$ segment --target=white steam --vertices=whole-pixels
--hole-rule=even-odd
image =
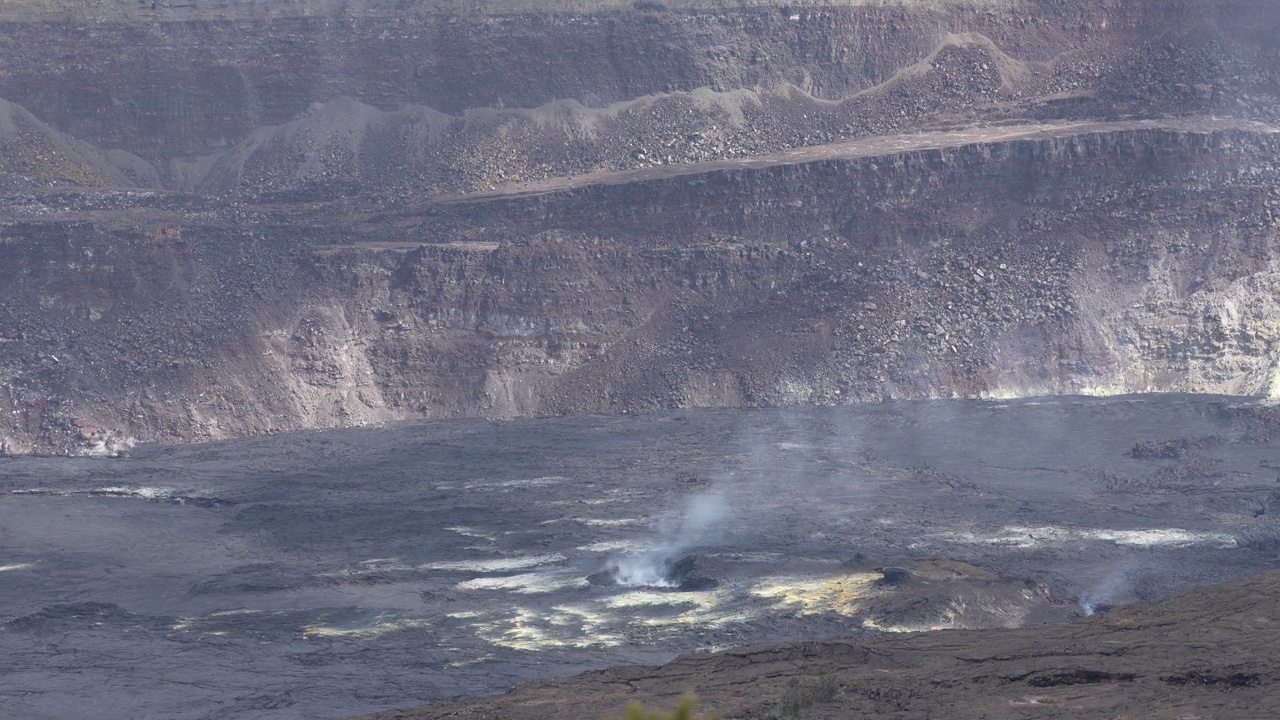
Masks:
[[[609,570],[618,584],[626,586],[673,587],[679,585],[679,578],[672,577],[673,567],[683,553],[707,541],[711,534],[720,528],[729,511],[724,496],[718,493],[703,493],[691,498],[679,520],[665,529],[657,547],[643,552],[622,554],[609,559]]]
[[[841,506],[857,481],[845,475],[833,476],[829,465],[834,457],[854,463],[860,443],[858,419],[819,417],[803,412],[780,412],[767,426],[740,428],[733,444],[737,452],[728,453],[707,489],[689,498],[679,514],[657,528],[659,536],[646,549],[614,554],[605,568],[619,585],[668,588],[707,578],[685,577],[699,570],[682,561],[692,552],[715,545],[731,544],[740,551],[756,548],[760,537],[775,532],[778,522],[793,523],[800,513],[810,517],[834,513],[845,519],[846,512]],[[841,498],[840,502],[824,502],[824,498]]]
[[[1132,563],[1125,563],[1111,572],[1097,585],[1086,593],[1080,600],[1080,606],[1086,616],[1091,616],[1096,612],[1099,606],[1113,604],[1122,593],[1130,587],[1133,570]]]

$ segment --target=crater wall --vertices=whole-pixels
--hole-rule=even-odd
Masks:
[[[1275,395],[1276,354],[1277,134],[1269,125],[1190,119],[1064,127],[1033,126],[892,152],[879,139],[812,150],[804,157],[750,159],[690,172],[688,168],[602,176],[584,184],[405,207],[379,214],[344,213],[339,206],[275,209],[163,193],[103,194],[84,191],[26,195],[26,221],[7,224],[0,237],[0,280],[10,289],[0,301],[6,449],[105,453],[129,439],[183,441],[411,418],[643,411],[647,408],[831,403],[892,398],[1165,391]]]
[[[1206,23],[1265,53],[1277,21],[1261,2],[1238,0],[1160,2],[1027,0],[1020,2],[923,2],[721,6],[696,4],[492,3],[465,12],[460,6],[405,3],[135,3],[11,2],[0,6],[0,97],[20,104],[60,130],[104,148],[125,150],[156,160],[213,153],[264,125],[292,121],[314,104],[348,96],[387,111],[418,103],[450,114],[498,106],[532,108],[562,98],[595,106],[659,93],[697,89],[730,90],[791,84],[824,99],[839,99],[884,82],[933,51],[948,33],[976,31],[1023,61],[1047,61],[1065,52],[1113,48],[1138,41],[1156,41]]]

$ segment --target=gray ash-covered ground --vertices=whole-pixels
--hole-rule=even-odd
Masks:
[[[831,408],[674,412],[642,416],[522,420],[502,423],[462,420],[294,435],[188,447],[142,447],[124,459],[18,458],[0,462],[0,711],[5,718],[327,718],[501,690],[519,681],[621,663],[664,661],[681,652],[766,641],[829,638],[900,629],[1016,626],[1084,614],[1085,609],[1160,597],[1277,565],[1280,497],[1273,411],[1232,398],[1155,397],[919,402]],[[652,587],[624,587],[610,580],[620,568],[646,564],[663,569]]]

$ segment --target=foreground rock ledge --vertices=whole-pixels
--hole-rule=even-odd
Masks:
[[[688,655],[661,667],[623,667],[587,673],[572,678],[523,684],[502,696],[370,715],[378,720],[449,718],[594,718],[621,711],[632,699],[670,708],[682,692],[696,691],[704,708],[718,710],[730,719],[779,715],[784,702],[800,698],[805,718],[900,718],[951,717],[1052,718],[1227,718],[1268,717],[1280,704],[1279,623],[1280,571],[1272,571],[1158,602],[1136,604],[1105,614],[1070,622],[1003,631],[951,631],[880,636],[871,640],[753,646],[712,654]],[[818,689],[824,680],[838,682],[840,690],[829,700]]]

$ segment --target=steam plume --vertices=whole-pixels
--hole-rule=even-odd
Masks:
[[[672,577],[672,567],[682,554],[706,541],[711,534],[720,527],[728,513],[726,500],[721,493],[702,493],[691,498],[677,523],[667,528],[663,535],[663,541],[657,548],[639,553],[630,553],[614,557],[609,563],[609,569],[618,584],[628,586],[671,587],[678,585],[678,579]]]
[[[1125,563],[1108,574],[1100,583],[1085,594],[1080,601],[1080,606],[1086,616],[1092,615],[1102,606],[1112,604],[1130,584],[1133,568],[1131,563]]]

